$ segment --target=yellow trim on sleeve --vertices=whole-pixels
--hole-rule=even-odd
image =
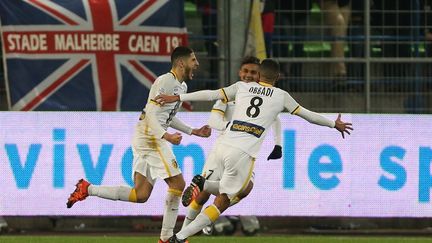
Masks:
[[[224,97],[225,98],[221,101],[224,103],[227,103],[229,101],[227,96],[223,88],[221,89],[220,89]]]
[[[136,204],[137,200],[137,196],[135,188],[133,188],[130,193],[129,196],[128,200],[131,202],[135,202]]]
[[[211,111],[212,112],[217,112],[223,115],[225,114],[225,111],[218,109],[213,108]]]
[[[172,194],[178,197],[180,197],[182,195],[182,191],[180,190],[169,188],[168,191],[168,193]]]
[[[291,114],[295,114],[294,115],[298,113],[300,109],[300,105],[298,105],[291,113]]]
[[[215,222],[219,217],[220,216],[220,212],[215,205],[211,205],[204,210],[204,214],[206,214],[209,218],[212,221],[210,222]]]
[[[199,205],[194,199],[189,206],[191,208],[194,210],[198,211],[202,211],[201,210],[203,206],[204,205]]]

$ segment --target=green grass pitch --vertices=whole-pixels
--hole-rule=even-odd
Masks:
[[[420,237],[385,237],[387,236],[370,237],[360,236],[362,237],[350,236],[270,236],[244,237],[237,237],[193,237],[188,240],[192,243],[216,243],[220,242],[227,243],[292,243],[328,243],[333,242],[374,243],[394,243],[417,242],[432,242],[432,238]],[[4,243],[61,243],[134,243],[141,242],[156,243],[158,239],[157,237],[135,237],[99,236],[0,236],[0,242]]]

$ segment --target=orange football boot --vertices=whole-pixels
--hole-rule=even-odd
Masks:
[[[88,193],[88,188],[90,185],[91,184],[87,181],[83,179],[80,179],[76,185],[76,188],[72,194],[71,193],[69,199],[68,197],[67,208],[71,208],[76,202],[81,201],[87,198],[89,194]]]

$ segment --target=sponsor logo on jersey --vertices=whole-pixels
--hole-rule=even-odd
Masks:
[[[235,120],[234,119],[233,124],[230,129],[232,131],[236,131],[245,132],[254,136],[258,138],[260,138],[263,133],[265,130],[265,128],[258,125],[242,121]]]

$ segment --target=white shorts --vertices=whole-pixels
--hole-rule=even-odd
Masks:
[[[223,144],[217,144],[213,151],[210,153],[203,170],[203,175],[207,180],[220,181],[219,193],[226,193],[230,199],[236,196],[245,189],[252,177],[253,173],[255,159],[248,154],[239,149]]]
[[[212,175],[217,167],[216,159],[214,158],[216,155],[216,147],[213,147],[213,148],[210,152],[206,161],[205,162],[201,175],[205,178],[209,180],[213,180],[216,181],[216,179],[217,178],[219,178],[217,180],[221,180],[220,179],[220,177],[218,177],[215,176],[217,175]],[[254,182],[255,172],[253,170],[250,180],[253,184]]]
[[[142,150],[138,150],[133,147],[133,172],[132,177],[137,172],[146,177],[149,182],[150,182],[153,186],[157,178],[164,179],[172,177],[181,174],[181,171],[170,146],[165,140],[159,139],[155,139],[154,143],[156,149]]]

